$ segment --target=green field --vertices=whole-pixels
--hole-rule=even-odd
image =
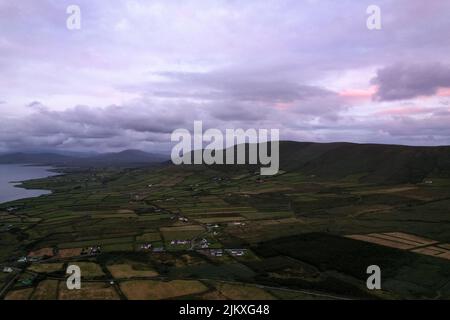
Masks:
[[[450,222],[449,215],[450,197],[449,180],[440,177],[437,184],[365,182],[362,174],[318,179],[294,170],[260,180],[253,170],[243,168],[229,171],[212,167],[167,167],[162,168],[67,170],[64,175],[26,182],[25,187],[53,190],[50,195],[0,205],[0,226],[13,225],[12,229],[0,233],[0,265],[15,267],[13,274],[0,273],[0,284],[4,289],[2,299],[152,299],[185,297],[203,299],[239,299],[257,297],[264,299],[333,299],[344,298],[367,299],[450,299],[450,261],[445,255],[435,256],[347,238],[344,236],[396,232],[432,239],[442,249],[450,243]],[[93,280],[81,292],[75,293],[65,290],[65,268],[70,264],[79,264],[84,279]],[[368,291],[365,285],[367,267],[373,264],[380,266],[382,271],[382,291]],[[52,248],[56,254],[47,261],[15,262],[21,257],[43,248]],[[99,252],[89,255],[89,248],[99,246]],[[178,240],[190,242],[181,245],[171,243]],[[134,292],[134,288],[142,288],[142,294]],[[241,256],[231,250],[244,250]],[[117,285],[109,284],[113,278],[118,281]],[[153,288],[160,288],[160,293],[152,293]],[[19,272],[16,281],[8,281]],[[6,211],[10,207],[18,207],[12,212]],[[218,248],[222,254],[213,254]]]

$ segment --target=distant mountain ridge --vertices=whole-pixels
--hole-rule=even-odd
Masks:
[[[150,165],[167,161],[170,157],[160,154],[149,153],[138,150],[125,150],[117,153],[109,153],[90,155],[86,155],[80,154],[79,156],[73,155],[62,155],[58,153],[52,153],[48,152],[42,153],[27,153],[19,152],[0,155],[0,164],[29,164],[44,165],[61,166],[90,167],[103,167],[107,166],[130,167]]]
[[[363,144],[340,142],[330,143],[297,142],[291,141],[280,141],[280,171],[298,172],[304,175],[317,177],[317,179],[329,179],[333,180],[350,179],[362,182],[387,183],[417,183],[431,177],[443,177],[450,178],[450,146],[443,146],[429,147],[375,144]],[[215,165],[217,169],[222,171],[233,170],[229,166]],[[250,170],[260,169],[261,165],[247,165]],[[246,158],[248,163],[248,144],[246,144]],[[235,163],[236,161],[236,145],[235,150]],[[193,153],[191,153],[191,159],[193,159]]]
[[[450,178],[450,146],[429,147],[374,144],[361,144],[340,142],[334,143],[324,143],[280,141],[280,170],[300,172],[302,174],[327,179],[354,179],[364,182],[403,183],[416,183],[428,178]],[[78,156],[71,156],[52,153],[15,153],[0,155],[0,164],[13,163],[48,165],[66,167],[139,167],[157,164],[171,165],[170,157],[165,155],[149,153],[138,150],[126,150],[121,152]],[[220,170],[231,170],[230,166],[215,166]]]
[[[338,178],[343,178],[351,176],[358,176],[360,181],[375,182],[416,183],[428,177],[450,177],[450,146],[424,147],[394,145],[372,144],[338,143],[314,143],[285,141],[280,143],[280,166],[282,170],[294,171],[300,171],[305,174],[314,175],[321,177]]]

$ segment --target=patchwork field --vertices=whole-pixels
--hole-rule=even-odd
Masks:
[[[130,300],[157,300],[173,298],[201,293],[207,290],[207,287],[198,281],[174,280],[169,282],[155,281],[127,281],[120,284],[121,289]]]
[[[158,275],[158,273],[152,270],[148,270],[149,269],[145,265],[141,265],[141,268],[147,268],[147,270],[144,269],[138,270],[139,267],[134,265],[126,264],[118,264],[116,265],[112,265],[108,266],[108,269],[114,278],[118,279],[138,277],[154,277]]]
[[[66,169],[63,175],[25,182],[26,187],[52,190],[53,194],[0,205],[0,266],[13,268],[0,275],[1,298],[17,300],[36,299],[153,299],[393,299],[450,299],[450,187],[450,181],[444,177],[433,178],[436,183],[381,183],[365,180],[365,173],[327,179],[318,175],[286,170],[275,176],[262,178],[252,168],[230,169],[211,167],[190,168],[169,166],[160,168],[96,169]],[[382,290],[377,293],[366,289],[367,265],[378,264],[382,270]],[[71,264],[77,264],[82,270],[82,290],[66,289],[66,267]]]
[[[98,283],[87,283],[83,285],[80,290],[68,290],[64,282],[59,282],[59,297],[57,297],[61,300],[117,300],[120,298],[115,289],[115,288],[108,284]]]
[[[450,259],[450,250],[446,249],[450,246],[449,244],[438,244],[438,242],[433,240],[427,239],[413,235],[399,232],[391,232],[389,233],[382,233],[378,234],[376,233],[365,235],[349,235],[348,238],[364,241],[398,249],[409,250],[413,252],[432,256],[445,259]]]

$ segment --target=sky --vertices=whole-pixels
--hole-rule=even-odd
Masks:
[[[171,131],[180,128],[192,129],[194,120],[202,120],[204,128],[280,129],[280,140],[326,142],[339,141],[417,145],[450,145],[450,0],[394,0],[275,0],[179,0],[146,1],[128,0],[103,1],[99,0],[0,0],[0,152],[29,150],[114,151],[133,149],[152,151],[169,150]],[[377,5],[381,11],[381,30],[368,30],[366,22],[369,16],[366,11],[369,5]],[[66,12],[68,5],[77,5],[81,11],[80,29],[68,29],[66,23],[70,15]]]

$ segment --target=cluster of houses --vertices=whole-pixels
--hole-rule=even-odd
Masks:
[[[164,247],[155,247],[150,243],[144,243],[146,244],[142,244],[140,248],[142,249],[140,250],[150,250],[154,253],[158,253],[165,252],[165,251]]]
[[[247,249],[225,249],[225,252],[232,256],[238,257],[245,256],[247,253]],[[210,249],[208,254],[214,257],[222,257],[224,254],[224,250],[222,249]]]
[[[216,257],[222,257],[223,255],[223,250],[221,249],[211,249],[209,252],[210,255]]]
[[[200,243],[200,247],[203,249],[209,248],[209,244],[210,245],[207,239],[206,240],[205,238],[201,240]]]
[[[81,252],[81,255],[97,255],[101,253],[101,247],[97,245],[98,246],[92,246],[87,248],[83,248]]]
[[[171,245],[188,245],[192,242],[188,240],[172,240],[171,243]]]

